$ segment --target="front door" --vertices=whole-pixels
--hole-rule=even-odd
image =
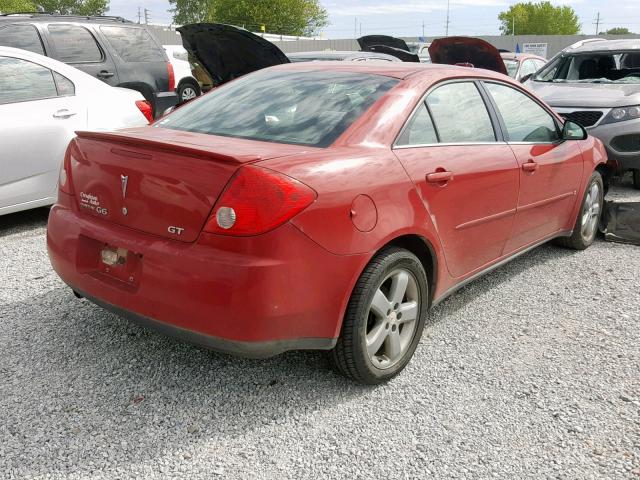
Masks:
[[[518,165],[509,146],[497,141],[491,119],[478,89],[472,80],[445,84],[433,90],[419,107],[396,142],[395,153],[416,185],[424,203],[433,219],[442,243],[448,270],[453,277],[461,277],[471,273],[496,260],[501,256],[513,224],[518,196]]]
[[[562,141],[560,130],[554,117],[541,105],[522,91],[501,83],[486,82],[485,86],[495,103],[502,119],[508,142],[515,154],[520,168],[520,192],[513,232],[505,250],[508,253],[536,243],[562,230],[572,223],[571,215],[576,202],[583,170],[583,160],[578,142]]]

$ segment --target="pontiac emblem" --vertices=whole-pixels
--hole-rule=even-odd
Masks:
[[[127,186],[128,180],[128,176],[124,175],[121,175],[121,181],[122,195],[124,199],[126,196]]]

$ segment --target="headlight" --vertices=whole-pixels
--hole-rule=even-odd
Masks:
[[[640,106],[631,106],[627,107],[614,108],[610,111],[600,124],[614,123],[623,121],[632,120],[640,118]]]

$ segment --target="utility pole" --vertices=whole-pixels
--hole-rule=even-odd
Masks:
[[[426,36],[425,35],[425,24],[423,19],[422,24],[422,37]]]
[[[144,10],[144,14],[145,24],[148,24],[149,22],[149,11],[146,7]]]
[[[357,17],[355,17],[354,20],[354,38],[357,38]]]
[[[512,17],[512,36],[515,36],[515,13]]]
[[[447,0],[447,8],[446,21],[445,32],[445,36],[448,37],[449,26],[450,20],[450,0]]]
[[[596,35],[598,35],[599,31],[599,26],[601,22],[600,15],[600,11],[599,13],[598,11],[596,20],[594,23],[596,26]]]
[[[138,22],[136,23],[140,24],[141,22],[141,8],[142,7],[138,6]]]

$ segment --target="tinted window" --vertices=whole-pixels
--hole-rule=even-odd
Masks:
[[[9,57],[0,57],[0,104],[14,103],[47,98],[56,97],[57,92],[52,73],[49,69],[28,61]]]
[[[58,94],[60,96],[67,96],[75,94],[75,87],[73,83],[67,78],[56,72],[53,72],[57,86]]]
[[[91,33],[86,29],[79,26],[64,24],[49,24],[48,29],[56,50],[58,59],[63,62],[69,63],[98,62],[102,62],[102,55],[100,49]]]
[[[437,143],[437,138],[433,124],[428,111],[424,103],[422,102],[404,130],[396,143],[400,146],[415,145],[420,145]]]
[[[1,28],[0,29],[0,45],[28,50],[35,53],[44,55],[44,51],[40,36],[37,30],[33,25],[21,24],[19,25],[11,25]]]
[[[432,114],[441,142],[446,143],[477,142],[490,142],[495,141],[495,135],[489,115],[481,95],[473,83],[464,82],[448,84],[437,88],[427,97],[427,102]]]
[[[506,127],[509,141],[516,142],[552,142],[559,139],[555,121],[551,115],[537,103],[526,95],[515,89],[507,86],[494,83],[486,83],[487,88],[494,99]]]
[[[386,92],[399,82],[395,79],[376,75],[368,75],[352,73],[322,72],[259,71],[229,83],[182,107],[158,123],[157,127],[276,142],[324,147],[329,145]]]
[[[101,26],[100,29],[117,53],[124,61],[131,62],[147,62],[164,61],[164,57],[162,51],[155,42],[147,31],[141,28],[136,28],[117,26]]]

